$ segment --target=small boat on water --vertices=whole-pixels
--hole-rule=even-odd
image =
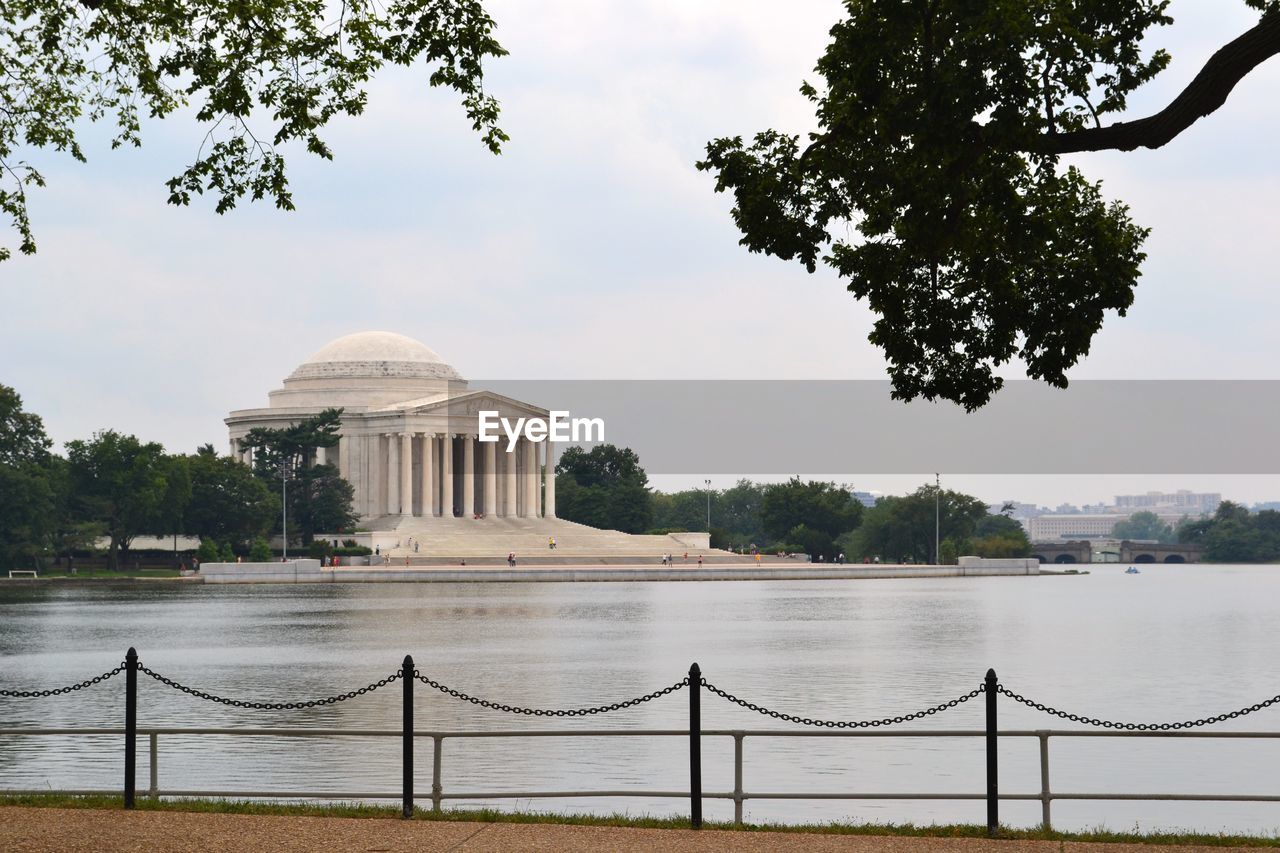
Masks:
[[[1133,566],[1129,566],[1125,571],[1126,574],[1138,574],[1140,573],[1139,569]]]

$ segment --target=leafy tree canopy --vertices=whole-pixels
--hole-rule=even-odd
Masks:
[[[809,531],[815,531],[825,535],[827,542],[822,551],[830,550],[830,541],[858,526],[864,509],[848,489],[831,482],[803,481],[796,477],[784,483],[765,486],[760,512],[760,519],[763,530],[776,541],[784,540],[790,544],[805,545],[790,533],[796,527],[802,525]],[[812,536],[810,541],[819,541]]]
[[[1172,526],[1162,520],[1152,512],[1143,511],[1135,513],[1127,519],[1117,522],[1112,531],[1112,536],[1118,539],[1139,540],[1150,540],[1162,543],[1173,543],[1177,538]]]
[[[282,428],[255,427],[240,441],[243,447],[254,449],[255,473],[266,479],[278,481],[281,475],[281,466],[286,463],[295,471],[308,468],[315,462],[317,448],[336,446],[339,442],[342,408],[329,408],[296,424]]]
[[[878,317],[869,338],[885,352],[896,399],[948,399],[970,410],[984,405],[1003,383],[994,370],[1018,356],[1031,377],[1065,388],[1068,369],[1086,354],[1108,311],[1124,314],[1133,299],[1148,230],[1133,223],[1124,204],[1104,199],[1100,185],[1059,161],[1068,152],[1160,146],[1221,105],[1240,78],[1280,50],[1280,0],[1244,0],[1264,15],[1255,27],[1221,49],[1170,107],[1147,119],[1103,125],[1104,119],[1125,109],[1129,95],[1168,66],[1166,51],[1144,52],[1140,43],[1151,28],[1170,23],[1166,0],[1025,0],[1016,4],[959,0],[845,0],[846,18],[836,24],[816,70],[822,81],[799,90],[815,107],[818,129],[805,137],[774,130],[713,140],[698,167],[716,175],[716,190],[734,194],[733,217],[749,250],[800,262],[812,273],[820,260],[834,269]]]
[[[190,477],[191,498],[184,520],[185,530],[205,541],[232,541],[240,543],[250,541],[270,530],[279,514],[279,500],[273,491],[247,467],[230,457],[219,457],[202,449],[187,460]]]
[[[294,208],[283,150],[295,144],[326,160],[334,156],[321,134],[335,116],[361,114],[366,106],[368,81],[386,65],[429,66],[428,85],[452,89],[460,95],[465,113],[487,147],[496,154],[507,137],[498,126],[499,106],[483,87],[483,62],[506,53],[493,36],[495,24],[478,0],[344,0],[340,5],[314,0],[264,0],[255,4],[224,0],[193,0],[180,4],[150,0],[7,0],[0,4],[0,65],[6,77],[0,96],[0,209],[13,223],[22,253],[34,253],[36,245],[28,215],[26,189],[44,185],[42,174],[27,159],[34,149],[51,149],[85,161],[79,138],[82,119],[114,123],[112,147],[141,145],[143,118],[164,118],[189,110],[201,129],[193,136],[194,160],[167,182],[169,204],[188,205],[194,195],[211,192],[221,214],[244,198],[271,199],[280,209]],[[0,261],[10,256],[10,250],[0,246]]]
[[[1185,522],[1178,528],[1179,541],[1200,544],[1204,547],[1203,557],[1207,562],[1228,563],[1280,563],[1280,512],[1266,509],[1252,514],[1247,508],[1230,501],[1225,501],[1220,504],[1212,518]]]
[[[883,497],[866,513],[861,526],[848,543],[847,555],[854,558],[877,556],[890,561],[910,559],[920,561],[934,558],[935,512],[941,541],[952,540],[957,554],[989,515],[986,503],[975,497],[950,490],[938,491],[934,485],[924,485],[909,495]]]
[[[288,534],[291,540],[298,536],[308,545],[316,533],[342,532],[355,525],[355,516],[352,510],[353,489],[331,465],[315,466],[316,450],[322,447],[335,447],[339,442],[342,408],[330,408],[290,426],[278,429],[253,428],[241,442],[244,446],[256,449],[254,473],[274,490],[281,482],[282,466],[286,466],[290,482],[288,500],[290,521]]]
[[[42,419],[38,415],[23,411],[21,397],[13,388],[0,384],[0,465],[17,466],[23,463],[42,463],[48,456],[52,443],[45,433]]]
[[[340,474],[336,467],[328,464],[313,466],[303,470],[291,483],[289,489],[289,533],[291,541],[296,535],[309,544],[317,533],[342,533],[355,528],[358,519],[352,508],[354,489]]]
[[[632,533],[642,533],[652,528],[653,510],[647,477],[634,450],[601,443],[588,451],[576,446],[568,447],[561,455],[556,467],[557,513],[561,518],[603,529],[614,529]]]
[[[119,553],[137,535],[155,530],[164,510],[164,499],[168,494],[171,465],[159,443],[144,443],[132,435],[123,435],[112,430],[97,433],[90,441],[75,440],[67,443],[72,498],[78,506],[82,517],[100,523],[110,539],[108,563],[110,569],[118,568]]]

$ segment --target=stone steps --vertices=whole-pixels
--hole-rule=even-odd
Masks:
[[[517,552],[517,568],[572,566],[630,566],[661,567],[661,557],[653,555],[598,555],[580,556],[545,553],[526,555]],[[505,556],[479,555],[443,555],[429,556],[400,554],[387,557],[372,564],[374,568],[384,565],[394,568],[406,567],[406,557],[409,567],[454,567],[465,561],[466,567],[502,567],[507,565]],[[756,565],[753,557],[716,552],[702,554],[704,566]],[[787,559],[773,556],[762,558],[760,565],[800,567],[809,567],[803,557]],[[697,556],[691,552],[686,562],[680,554],[675,555],[673,567],[695,569],[698,565]]]
[[[558,519],[534,518],[451,518],[383,517],[371,523],[372,539],[381,554],[393,557],[496,558],[504,562],[507,554],[514,551],[521,557],[539,554],[552,557],[579,558],[652,558],[655,562],[668,553],[680,559],[687,552],[695,562],[697,555],[730,557],[730,552],[697,547],[672,535],[634,535],[611,530],[602,530]],[[550,538],[556,539],[557,548],[553,551],[547,546]],[[411,542],[417,542],[417,551],[413,550]]]

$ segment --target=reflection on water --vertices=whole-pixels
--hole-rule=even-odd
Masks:
[[[0,683],[17,689],[62,685],[113,668],[132,644],[148,666],[182,682],[230,698],[275,702],[319,698],[369,683],[394,671],[409,652],[422,672],[466,692],[521,706],[574,707],[618,701],[672,684],[697,660],[708,680],[744,698],[800,715],[836,719],[903,714],[972,690],[991,666],[1011,689],[1074,713],[1146,721],[1197,718],[1250,704],[1279,693],[1280,571],[1266,567],[1153,567],[1136,577],[1110,565],[1080,577],[728,583],[435,584],[278,586],[0,587]],[[158,765],[162,788],[396,791],[400,776],[397,739],[336,738],[320,740],[175,736],[161,739]],[[980,740],[746,739],[744,784],[747,791],[982,791],[984,764]],[[446,740],[443,765],[445,791],[616,789],[678,790],[687,786],[684,743],[673,739]],[[1066,739],[1052,741],[1052,779],[1055,790],[1280,794],[1275,774],[1280,742]],[[301,711],[248,711],[200,701],[141,677],[139,724],[177,726],[398,727],[400,685],[337,705]],[[119,738],[2,737],[0,741],[0,788],[114,787],[122,774]],[[1276,804],[1055,802],[1056,826],[1168,827],[1267,832],[1280,825]],[[607,716],[565,721],[506,716],[451,699],[418,684],[418,727],[452,729],[681,727],[687,724],[684,692]],[[747,802],[748,820],[983,821],[981,802],[814,801]],[[0,699],[0,717],[11,726],[121,726],[123,678],[93,689],[42,700]],[[1002,790],[1029,793],[1039,791],[1038,744],[1028,738],[1001,744]],[[682,800],[519,801],[518,808],[683,813]],[[778,728],[778,723],[706,695],[702,721],[707,728]],[[732,741],[724,737],[704,744],[704,790],[732,791]],[[980,699],[911,726],[977,729],[983,720]],[[1002,699],[1001,727],[1062,728],[1064,724]],[[1222,729],[1279,730],[1280,714],[1274,707]],[[1038,823],[1038,803],[1004,803],[1001,814],[1009,823]],[[419,791],[430,792],[430,743],[419,744]],[[732,803],[707,801],[710,819],[731,818]],[[145,748],[138,774],[145,788]]]

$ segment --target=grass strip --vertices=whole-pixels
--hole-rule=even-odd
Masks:
[[[253,815],[399,819],[400,807],[353,803],[268,802],[225,799],[148,798],[141,796],[136,799],[137,810]],[[1280,836],[1211,834],[1176,831],[1117,831],[1101,828],[1070,832],[1002,827],[998,838],[1010,840],[1050,840],[1095,843],[1280,848]],[[688,829],[688,818],[621,814],[603,815],[487,809],[447,809],[438,812],[420,808],[414,811],[414,819],[431,821],[570,825],[668,829]],[[772,823],[746,824],[736,828],[732,823],[706,821],[703,828],[739,832],[769,832],[947,838],[987,838],[986,826],[974,824],[849,823],[787,824]],[[123,808],[123,797],[106,795],[76,796],[53,794],[0,795],[0,806],[101,809],[114,810]]]

